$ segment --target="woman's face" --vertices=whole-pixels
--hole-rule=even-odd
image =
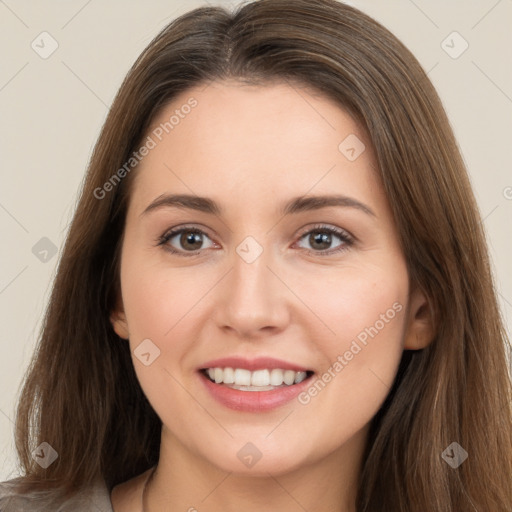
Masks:
[[[251,474],[282,473],[362,446],[369,424],[390,391],[404,348],[420,348],[425,339],[417,313],[424,301],[421,293],[410,289],[407,269],[367,136],[344,110],[328,99],[289,85],[248,86],[235,82],[216,82],[181,93],[152,123],[141,163],[137,169],[127,216],[121,263],[122,309],[111,316],[116,333],[128,339],[139,383],[163,423],[162,442],[184,446],[191,454],[226,471]],[[216,383],[209,380],[207,367]]]

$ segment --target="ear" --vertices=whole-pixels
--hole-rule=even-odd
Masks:
[[[412,291],[409,298],[409,304],[404,343],[404,349],[413,350],[419,350],[428,346],[433,340],[435,333],[431,308],[428,300],[423,292],[416,286]]]
[[[126,320],[126,317],[122,303],[122,300],[118,300],[118,304],[115,310],[111,312],[110,317],[110,321],[114,330],[119,337],[128,340],[129,336],[128,324]]]

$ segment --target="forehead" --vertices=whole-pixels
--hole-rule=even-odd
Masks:
[[[304,84],[289,82],[272,82],[261,85],[250,85],[231,79],[199,85],[184,91],[167,104],[153,120],[150,131],[162,127],[167,135],[172,135],[176,141],[195,135],[194,139],[202,144],[214,143],[218,141],[237,143],[243,142],[244,149],[264,144],[282,145],[291,142],[295,143],[301,138],[307,138],[309,145],[320,143],[327,143],[326,136],[330,135],[336,137],[346,131],[357,134],[361,139],[367,136],[360,125],[337,102]],[[188,107],[192,103],[196,105],[192,108]]]
[[[271,197],[288,191],[288,195],[305,194],[314,187],[317,193],[330,193],[333,187],[344,193],[356,193],[358,188],[375,189],[376,166],[371,149],[371,143],[362,127],[336,102],[312,89],[293,83],[274,83],[263,85],[247,85],[237,81],[220,81],[196,86],[181,93],[165,106],[153,120],[147,134],[154,142],[154,146],[137,167],[134,193],[149,201],[159,194],[173,190],[201,195],[225,195],[250,200],[261,200],[262,195]],[[347,144],[362,152],[355,160],[346,157]]]

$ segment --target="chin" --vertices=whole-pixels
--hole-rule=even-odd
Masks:
[[[250,442],[251,436],[245,436],[242,442],[231,440],[227,446],[219,447],[219,452],[204,454],[204,458],[208,459],[213,465],[224,471],[242,476],[266,477],[270,474],[274,476],[291,472],[309,464],[305,454],[304,443],[297,439],[297,445],[278,446],[273,442],[263,439],[268,433],[267,431],[258,441]],[[257,438],[253,435],[252,439]]]

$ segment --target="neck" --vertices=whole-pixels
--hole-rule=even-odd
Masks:
[[[345,445],[317,460],[311,461],[294,470],[283,472],[267,472],[257,475],[223,470],[188,450],[164,426],[163,430],[159,464],[149,483],[143,511],[159,512],[166,510],[199,510],[206,509],[210,512],[234,512],[240,510],[255,512],[264,509],[280,510],[280,512],[295,512],[300,509],[316,512],[336,510],[342,512],[356,512],[356,497],[363,453],[367,437],[367,429],[362,430]]]

